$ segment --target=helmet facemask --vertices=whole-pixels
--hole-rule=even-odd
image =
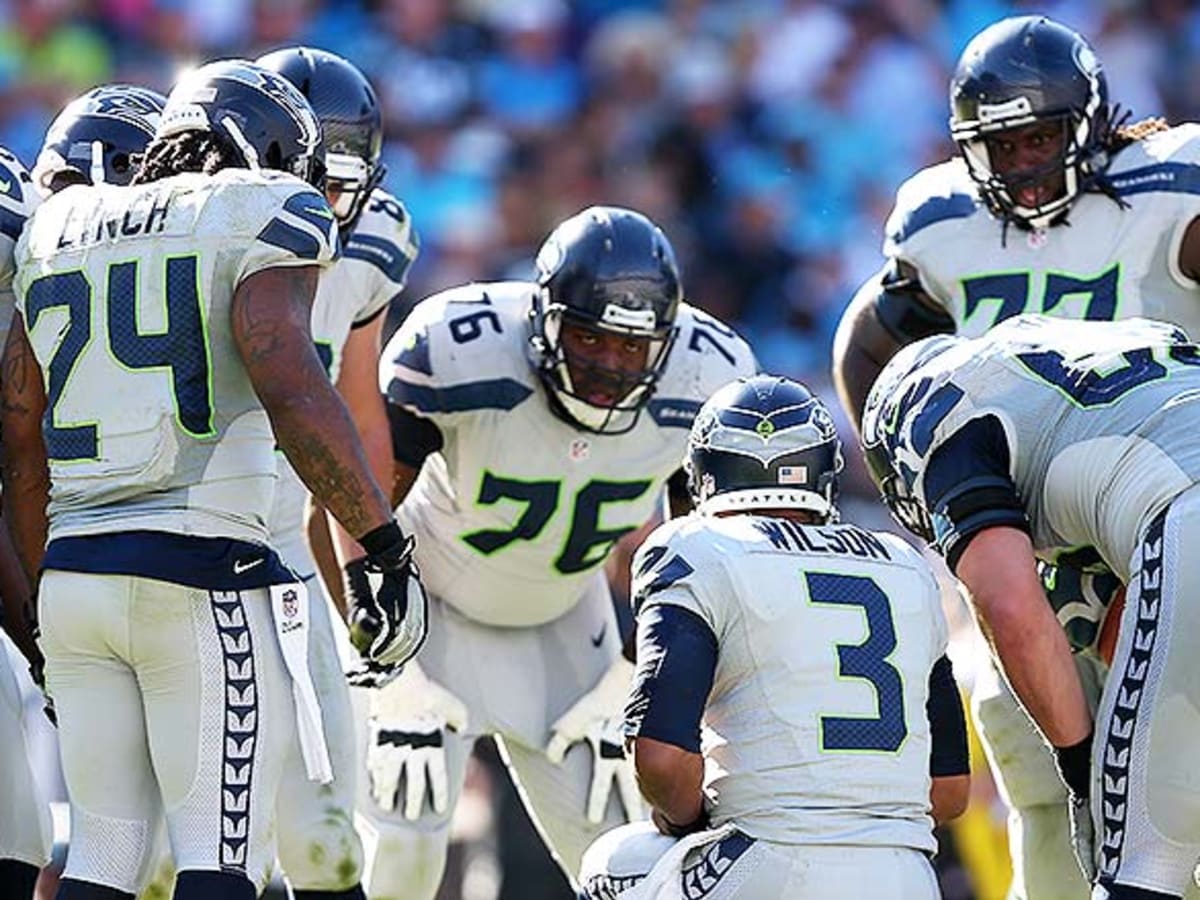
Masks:
[[[657,327],[655,312],[650,309],[632,309],[613,303],[607,304],[599,322],[575,314],[566,305],[551,303],[546,288],[540,288],[540,302],[534,304],[533,345],[538,354],[539,371],[555,402],[573,423],[586,430],[602,434],[622,434],[635,427],[640,412],[651,397],[668,358],[677,330],[674,326]],[[645,344],[645,360],[636,368],[611,368],[571,353],[563,339],[564,324],[599,337],[615,335]],[[597,393],[607,394],[613,399],[597,402],[594,398]]]
[[[978,187],[981,197],[993,212],[1030,228],[1045,228],[1055,223],[1084,191],[1093,184],[1097,175],[1102,172],[1106,161],[1099,148],[1091,116],[1071,112],[1055,116],[1025,116],[997,127],[955,128],[954,136],[972,178]],[[1062,130],[1062,149],[1055,157],[1040,165],[1000,174],[993,160],[988,140],[1002,132],[1041,122],[1056,122]],[[1031,205],[1022,202],[1020,196],[1023,189],[1039,187],[1061,176],[1060,189],[1050,199]]]
[[[381,165],[372,166],[364,159],[354,154],[338,152],[326,152],[326,174],[325,193],[344,233],[354,227],[371,193],[381,183],[386,169]]]
[[[950,86],[950,130],[982,199],[995,216],[1027,228],[1045,228],[1063,220],[1072,203],[1087,190],[1104,189],[1102,177],[1109,163],[1107,148],[1112,126],[1105,75],[1095,52],[1080,34],[1043,16],[1016,16],[991,24],[972,39],[962,53]],[[1058,157],[1034,168],[1000,174],[986,140],[1004,131],[1052,121],[1062,127],[1062,150]],[[1062,192],[1033,204],[1022,202],[1021,191],[1048,181],[1061,182]]]

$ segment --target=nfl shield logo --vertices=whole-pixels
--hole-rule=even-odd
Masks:
[[[282,606],[285,617],[289,618],[294,618],[298,613],[298,597],[297,592],[293,589],[289,589],[284,592],[282,596]]]
[[[590,442],[582,438],[577,438],[571,441],[568,452],[569,458],[572,462],[580,462],[588,458],[590,451]]]

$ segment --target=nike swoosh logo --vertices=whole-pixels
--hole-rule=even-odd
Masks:
[[[233,563],[233,571],[235,575],[239,575],[265,562],[265,556],[248,561],[237,560]]]
[[[598,635],[590,637],[592,645],[597,648],[601,646],[607,630],[607,623],[602,627]]]

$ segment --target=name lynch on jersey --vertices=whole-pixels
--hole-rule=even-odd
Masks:
[[[90,210],[81,223],[73,211],[65,219],[57,244],[59,250],[80,249],[85,246],[113,240],[119,237],[131,237],[141,234],[160,233],[164,230],[173,192],[145,194],[121,214],[105,216],[102,210]]]

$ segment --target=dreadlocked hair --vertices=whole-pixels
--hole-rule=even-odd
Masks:
[[[1115,103],[1111,114],[1106,122],[1104,136],[1101,143],[1102,151],[1109,160],[1123,149],[1139,141],[1170,129],[1168,123],[1162,117],[1148,117],[1129,124],[1132,113]],[[1112,200],[1122,209],[1129,209],[1129,204],[1119,194],[1109,177],[1106,170],[1097,175],[1089,189],[1102,194]]]
[[[1158,117],[1148,117],[1129,124],[1132,113],[1116,104],[1107,124],[1104,149],[1111,155],[1131,144],[1162,132],[1169,130],[1170,126],[1165,119]]]
[[[132,184],[144,184],[186,172],[211,174],[223,168],[244,167],[242,154],[231,141],[222,135],[211,131],[190,130],[155,140],[148,147],[143,157],[141,168],[132,180]]]

